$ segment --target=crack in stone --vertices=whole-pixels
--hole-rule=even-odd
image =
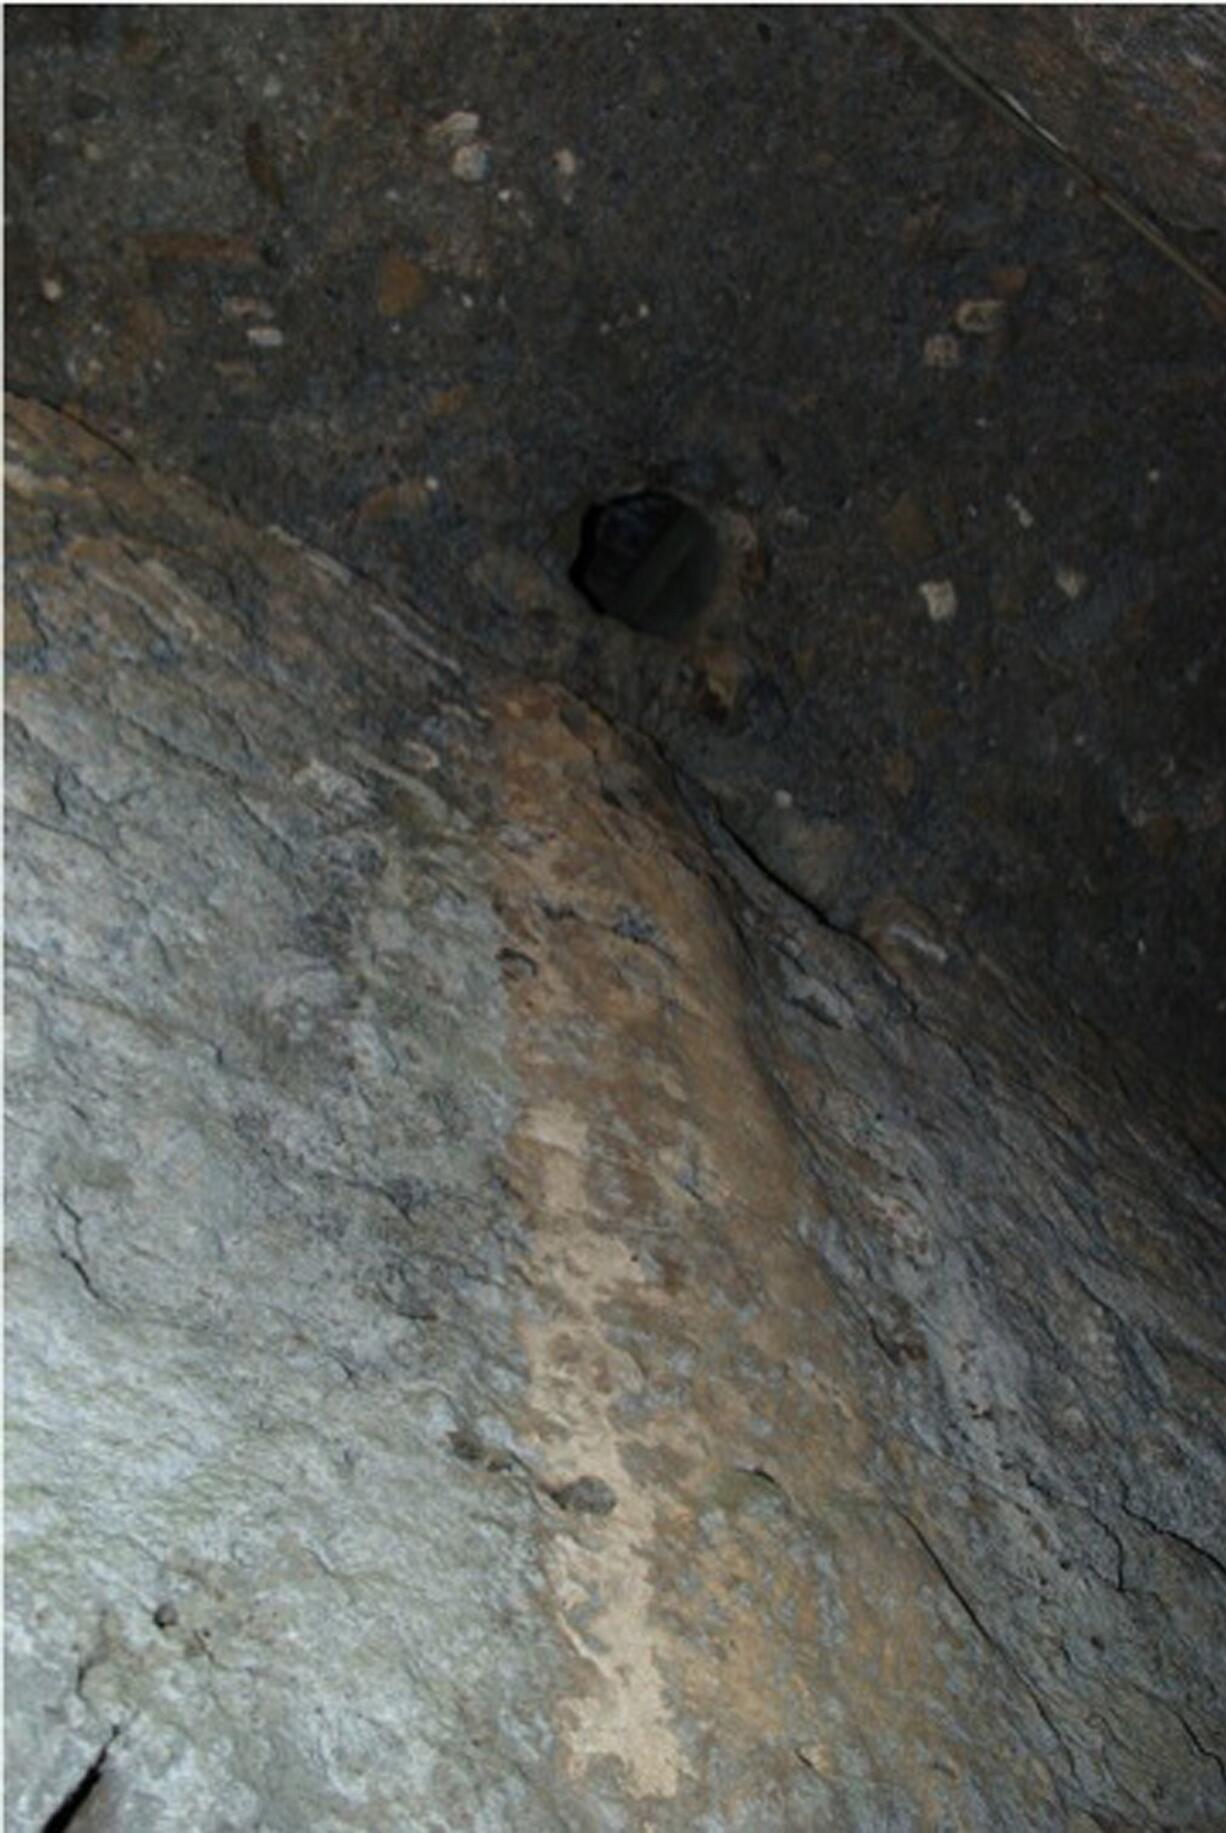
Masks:
[[[1215,1766],[1224,1783],[1226,1783],[1226,1760],[1214,1749],[1205,1745],[1198,1736],[1186,1718],[1177,1712],[1179,1722],[1189,1741],[1200,1756]]]
[[[109,1302],[96,1286],[90,1273],[83,1238],[84,1219],[57,1190],[51,1193],[55,1202],[72,1222],[76,1252],[71,1251],[57,1236],[56,1246],[59,1257],[73,1267],[89,1294],[97,1302],[106,1306]]]
[[[100,1782],[111,1749],[122,1727],[114,1725],[109,1736],[100,1747],[89,1765],[60,1803],[42,1824],[39,1833],[64,1833],[72,1825]]]
[[[1142,1514],[1131,1507],[1126,1491],[1120,1502],[1121,1510],[1129,1519],[1160,1537],[1171,1540],[1208,1563],[1222,1578],[1226,1578],[1226,1565],[1214,1554],[1197,1542],[1173,1529],[1165,1527]]]
[[[113,867],[115,863],[107,848],[96,841],[71,829],[42,819],[17,806],[12,806],[11,811],[15,818],[49,833],[57,837],[69,839],[98,853]]]
[[[1038,1691],[1022,1672],[1013,1658],[992,1634],[927,1537],[913,1519],[896,1504],[890,1504],[891,1509],[908,1528],[919,1543],[936,1572],[982,1639],[1022,1687],[1048,1731],[1071,1777],[1075,1776],[1075,1766],[1066,1745]]]
[[[1219,307],[1226,307],[1226,292],[1206,270],[1175,244],[1149,215],[1130,202],[1111,182],[1090,168],[1055,135],[1041,125],[1017,99],[984,78],[916,17],[917,8],[888,5],[883,10],[895,25],[961,85],[1072,173],[1094,196],[1197,285]]]

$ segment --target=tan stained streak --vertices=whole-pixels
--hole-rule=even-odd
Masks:
[[[528,1112],[520,1143],[539,1195],[533,1275],[557,1300],[557,1317],[525,1327],[533,1381],[531,1404],[552,1440],[561,1432],[559,1482],[581,1475],[604,1480],[618,1497],[617,1511],[592,1535],[556,1540],[551,1578],[563,1632],[587,1672],[588,1687],[561,1708],[572,1764],[580,1771],[597,1758],[614,1758],[627,1765],[637,1794],[671,1796],[677,1788],[682,1757],[671,1732],[657,1653],[659,1634],[651,1619],[652,1581],[646,1553],[656,1529],[654,1504],[629,1475],[604,1396],[634,1382],[635,1370],[607,1344],[599,1309],[637,1274],[626,1246],[592,1226],[585,1174],[587,1130],[582,1114],[561,1100],[546,1100]]]
[[[495,847],[496,896],[509,943],[536,965],[508,985],[512,1045],[524,1109],[510,1150],[514,1183],[531,1206],[534,1311],[520,1326],[530,1375],[521,1436],[547,1487],[598,1476],[616,1493],[614,1513],[560,1518],[549,1540],[548,1562],[559,1633],[575,1655],[568,1696],[555,1705],[563,1762],[580,1786],[594,1764],[616,1762],[632,1797],[676,1801],[674,1812],[729,1810],[714,1798],[710,1768],[742,1776],[748,1802],[772,1772],[788,1787],[798,1749],[813,1747],[816,1768],[835,1746],[874,1771],[887,1750],[881,1786],[907,1792],[918,1828],[948,1823],[948,1801],[934,1775],[955,1775],[968,1752],[946,1725],[963,1715],[934,1656],[934,1597],[941,1591],[908,1531],[889,1514],[866,1475],[870,1436],[824,1274],[797,1236],[796,1220],[821,1194],[811,1189],[765,1073],[756,1061],[736,952],[706,876],[686,865],[688,840],[664,797],[632,818],[601,796],[602,771],[627,759],[599,719],[579,713],[559,690],[525,685],[493,708],[499,741],[504,844]],[[632,943],[616,933],[617,918],[628,907],[651,919],[654,943]],[[740,1512],[726,1495],[740,1473],[769,1468],[778,1490],[742,1474],[749,1500]]]
[[[675,834],[610,810],[598,792],[602,727],[576,738],[547,689],[524,688],[498,710],[503,744],[506,819],[517,839],[499,860],[499,902],[516,947],[533,957],[538,973],[511,988],[517,1066],[528,1093],[514,1148],[517,1184],[535,1200],[532,1280],[551,1312],[522,1327],[532,1379],[526,1417],[551,1483],[596,1475],[618,1496],[615,1512],[554,1540],[552,1582],[563,1631],[582,1665],[574,1695],[558,1709],[571,1769],[579,1775],[601,1757],[619,1761],[639,1797],[676,1795],[688,1768],[671,1716],[673,1700],[742,1737],[782,1726],[765,1659],[756,1659],[752,1602],[717,1584],[708,1596],[734,1615],[745,1680],[736,1700],[726,1698],[727,1673],[711,1674],[700,1647],[670,1625],[685,1615],[682,1580],[697,1560],[696,1523],[710,1476],[747,1445],[748,1402],[732,1380],[723,1350],[731,1311],[757,1289],[765,1305],[796,1302],[783,1288],[802,1277],[809,1320],[821,1304],[812,1267],[784,1248],[797,1192],[790,1144],[745,1050],[736,977],[707,885],[678,862]],[[698,1364],[680,1405],[654,1405],[632,1432],[621,1422],[620,1407],[672,1381],[678,1356]],[[661,934],[659,951],[618,939],[613,921],[626,906],[648,913]],[[649,1237],[668,1239],[668,1285],[646,1281],[639,1235],[650,1218]],[[637,1327],[634,1356],[609,1339],[612,1314]],[[685,1473],[686,1494],[648,1481],[643,1466]],[[697,1198],[677,1177],[690,1165],[699,1165]]]

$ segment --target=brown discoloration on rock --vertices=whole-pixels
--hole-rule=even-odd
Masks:
[[[121,54],[125,62],[138,65],[148,65],[156,62],[161,54],[161,47],[154,33],[142,27],[128,28],[124,34]]]
[[[893,794],[904,798],[912,792],[916,779],[916,768],[913,758],[904,750],[896,749],[887,754],[882,774],[886,786]]]
[[[912,493],[906,491],[881,518],[881,526],[888,545],[896,557],[905,564],[917,563],[930,558],[938,552],[941,544],[923,507]]]
[[[436,391],[429,396],[426,403],[426,411],[433,417],[448,418],[461,412],[473,400],[474,392],[472,385],[466,382],[461,382],[450,387]]]
[[[151,260],[176,264],[247,268],[260,266],[262,258],[257,244],[245,237],[200,233],[146,232],[134,238],[136,249]]]
[[[547,1556],[560,1629],[575,1653],[575,1691],[556,1707],[567,1767],[577,1778],[611,1757],[624,1768],[623,1787],[642,1801],[706,1802],[717,1757],[747,1774],[794,1772],[797,1747],[825,1748],[814,1728],[856,1724],[856,1743],[893,1742],[881,1783],[909,1787],[923,1826],[939,1825],[940,1795],[926,1775],[935,1752],[952,1772],[967,1754],[944,1728],[936,1578],[913,1534],[886,1508],[868,1473],[871,1442],[826,1275],[795,1234],[798,1215],[821,1204],[756,1056],[736,954],[710,879],[688,868],[678,821],[643,781],[645,812],[630,814],[601,797],[602,778],[619,750],[608,728],[547,687],[521,686],[496,705],[508,845],[497,852],[498,902],[512,945],[537,963],[537,973],[511,983],[512,1045],[525,1102],[512,1149],[513,1175],[533,1217],[532,1307],[521,1325],[530,1378],[521,1430],[549,1490],[585,1474],[606,1482],[618,1499],[611,1515],[553,1538]],[[628,940],[627,909],[650,940]]]
[[[1152,856],[1160,860],[1171,860],[1185,843],[1186,835],[1184,823],[1178,816],[1170,813],[1160,813],[1139,824],[1144,844]]]
[[[696,703],[705,715],[718,723],[727,719],[735,710],[752,676],[752,664],[746,656],[727,646],[702,651],[697,658],[694,691]]]
[[[19,466],[39,464],[39,477],[75,464],[86,468],[96,463],[112,465],[115,456],[68,412],[59,414],[37,401],[14,394],[6,394],[4,403],[6,439],[15,449]],[[83,494],[80,484],[64,476],[64,486]],[[12,475],[5,479],[12,488]]]
[[[523,1327],[530,1367],[529,1424],[551,1484],[592,1472],[616,1491],[617,1511],[581,1540],[558,1539],[552,1553],[556,1606],[582,1669],[575,1695],[561,1710],[569,1763],[581,1773],[600,1758],[617,1758],[640,1797],[675,1797],[695,1762],[676,1727],[678,1709],[714,1713],[729,1738],[786,1733],[786,1712],[762,1701],[756,1670],[745,1699],[722,1672],[716,1693],[684,1630],[724,1607],[754,1636],[754,1606],[736,1602],[726,1580],[691,1602],[679,1582],[701,1562],[703,1497],[738,1445],[749,1459],[756,1384],[738,1386],[727,1347],[729,1319],[761,1290],[761,1370],[781,1378],[797,1303],[808,1303],[819,1333],[824,1302],[820,1279],[787,1242],[798,1197],[794,1156],[744,1039],[734,964],[707,886],[681,863],[659,811],[633,819],[600,797],[601,764],[613,749],[607,729],[590,719],[579,737],[564,723],[559,696],[529,687],[498,707],[506,767],[505,815],[534,842],[499,861],[504,917],[515,940],[541,967],[513,989],[518,1065],[528,1096],[515,1147],[516,1178],[537,1207],[532,1276],[541,1308]],[[662,1236],[686,1254],[688,1281],[649,1279],[642,1257]],[[639,1473],[655,1457],[689,1473],[675,1488],[657,1489]],[[626,907],[643,914],[658,945],[625,939],[614,927]],[[848,1423],[829,1414],[823,1435],[830,1446],[847,1447]]]
[[[275,159],[260,122],[254,120],[245,127],[243,138],[243,150],[246,169],[254,187],[279,207],[283,207],[285,202],[283,182]]]
[[[429,493],[422,479],[412,479],[381,487],[365,499],[357,511],[357,524],[378,523],[420,513],[429,501]]]
[[[1020,264],[1009,264],[995,267],[991,270],[990,279],[992,287],[996,293],[1006,298],[1017,298],[1026,290],[1030,277],[1028,268]]]
[[[413,309],[423,301],[427,287],[427,278],[423,269],[401,252],[393,250],[385,254],[380,264],[376,288],[376,309],[381,317],[396,318]]]
[[[148,373],[165,346],[169,333],[167,319],[155,301],[147,296],[138,296],[128,306],[114,343],[111,360],[115,373],[126,385],[137,376]]]
[[[30,647],[39,641],[38,634],[26,610],[11,598],[5,602],[3,624],[3,645],[5,652]]]

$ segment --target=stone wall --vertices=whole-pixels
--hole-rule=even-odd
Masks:
[[[986,959],[949,948],[899,899],[881,903],[859,938],[832,929],[763,870],[654,748],[556,685],[499,669],[323,555],[150,471],[46,408],[13,400],[9,418],[8,1821],[13,1833],[71,1822],[77,1833],[511,1829],[1204,1829],[1226,1818],[1221,1111],[1172,1098],[1146,1063],[1105,1047]]]

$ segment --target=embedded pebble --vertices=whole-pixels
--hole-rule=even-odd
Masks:
[[[955,616],[958,606],[957,594],[953,581],[946,580],[926,581],[920,584],[919,591],[924,600],[929,617],[935,623],[947,622]]]
[[[247,334],[248,342],[260,348],[277,348],[284,344],[284,333],[280,328],[272,325],[257,325],[249,327]]]
[[[554,152],[553,161],[559,194],[563,202],[568,204],[573,201],[576,177],[578,172],[579,162],[573,151],[567,147]]]
[[[895,894],[883,894],[871,902],[862,915],[858,927],[861,938],[895,971],[904,972],[912,965],[908,958],[918,956],[943,965],[949,958],[950,951],[940,921],[933,913]]]
[[[1006,498],[1006,504],[1013,512],[1022,528],[1029,529],[1034,525],[1034,515],[1016,495],[1010,493]]]
[[[1060,590],[1070,601],[1074,601],[1082,595],[1087,583],[1086,575],[1078,569],[1062,565],[1056,568],[1055,573],[1056,582]]]
[[[274,315],[274,307],[267,301],[255,297],[242,295],[232,295],[225,298],[222,303],[222,313],[224,317],[233,320],[252,318],[263,320],[271,320]]]
[[[590,1476],[583,1476],[549,1492],[557,1505],[562,1509],[605,1516],[615,1509],[617,1502],[616,1492],[601,1478]]]
[[[430,772],[439,769],[441,761],[438,752],[428,745],[414,739],[407,739],[401,742],[400,753],[401,761],[408,766]]]
[[[451,162],[451,170],[454,176],[467,183],[480,183],[488,177],[491,169],[491,157],[488,147],[478,141],[459,146],[453,155]]]
[[[936,333],[926,339],[923,348],[923,363],[925,367],[943,370],[950,370],[959,366],[961,361],[961,349],[957,338],[948,333]]]
[[[471,110],[455,110],[429,130],[428,141],[451,153],[450,168],[454,176],[466,183],[480,183],[490,175],[491,157],[489,147],[478,138],[480,127],[480,116]]]
[[[480,129],[480,116],[472,111],[458,110],[453,112],[431,128],[428,136],[431,141],[453,148],[474,141]]]
[[[46,276],[41,283],[41,290],[43,298],[51,303],[57,302],[62,298],[64,290],[62,281],[53,276]]]
[[[955,321],[959,329],[967,334],[983,336],[989,335],[998,330],[1006,308],[1004,300],[992,298],[962,300],[955,310]]]

